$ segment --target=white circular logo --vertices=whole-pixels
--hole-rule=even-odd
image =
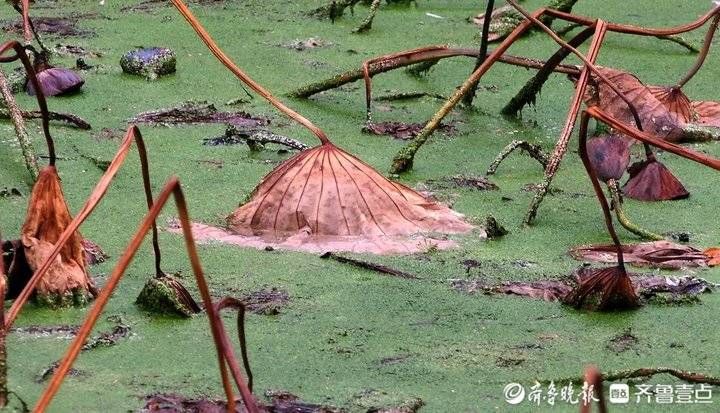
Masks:
[[[525,398],[525,389],[521,384],[517,383],[509,383],[504,388],[503,392],[505,399],[508,404],[515,405],[519,404],[523,402]]]

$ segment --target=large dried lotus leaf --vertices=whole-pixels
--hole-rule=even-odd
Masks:
[[[452,233],[467,232],[472,228],[460,215],[443,205],[428,200],[420,194],[405,186],[388,180],[359,159],[331,144],[326,144],[302,152],[280,165],[264,178],[255,190],[250,201],[238,208],[228,219],[228,225],[231,230],[242,235],[268,235],[286,237],[305,232],[313,236],[393,236],[432,232]]]

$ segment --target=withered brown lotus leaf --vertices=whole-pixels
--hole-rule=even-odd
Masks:
[[[668,140],[677,140],[680,136],[680,129],[677,120],[682,114],[672,112],[666,107],[665,102],[675,104],[675,102],[682,99],[679,95],[670,93],[663,93],[663,102],[658,98],[649,87],[645,85],[634,75],[617,69],[597,67],[601,72],[606,77],[620,90],[635,107],[640,117],[644,131]],[[634,118],[626,102],[613,91],[607,84],[597,77],[593,76],[595,86],[592,91],[586,94],[585,99],[589,106],[597,105],[606,113],[628,125],[635,127]]]
[[[60,180],[55,167],[49,165],[41,171],[30,197],[26,219],[21,232],[21,241],[28,266],[33,272],[37,270],[52,251],[61,234],[72,219],[63,195]],[[93,283],[86,270],[85,252],[80,234],[76,232],[62,249],[47,273],[39,282],[36,289],[36,297],[39,301],[53,306],[84,303],[95,290]]]
[[[622,250],[625,262],[637,266],[667,269],[678,269],[686,267],[693,267],[706,266],[709,259],[707,255],[694,247],[677,244],[667,241],[656,241],[631,245],[623,245]],[[593,245],[574,248],[570,250],[570,255],[577,259],[608,263],[617,262],[617,247],[613,245]]]
[[[626,170],[630,160],[630,152],[631,140],[621,135],[604,135],[590,139],[587,143],[587,149],[590,161],[600,180],[605,182],[611,179],[620,179]]]
[[[72,70],[60,67],[49,67],[37,72],[37,77],[45,96],[55,96],[73,93],[81,89],[84,84],[84,79]],[[34,96],[36,92],[32,83],[28,81],[27,88],[28,95]]]
[[[661,102],[677,125],[681,125],[693,121],[693,117],[694,111],[690,101],[680,88],[676,87],[650,86],[648,88],[653,95]]]
[[[589,305],[593,302],[595,297],[598,298],[596,308],[602,310],[631,309],[639,306],[639,300],[631,280],[623,266],[617,266],[598,269],[584,268],[578,271],[577,275],[578,281],[578,286],[563,298],[563,302],[578,308]]]
[[[680,181],[661,163],[654,159],[652,160],[646,160],[633,164],[629,169],[630,178],[623,188],[624,194],[629,198],[644,201],[651,201],[674,200],[687,198],[690,194],[684,187]]]
[[[720,127],[720,102],[710,101],[698,101],[691,104],[697,116],[697,123],[705,126]]]
[[[280,238],[288,238],[301,234],[310,238],[335,237],[390,237],[432,232],[453,233],[467,232],[472,228],[460,215],[445,206],[427,199],[413,190],[401,184],[390,181],[362,161],[330,143],[326,143],[314,148],[304,151],[281,164],[265,177],[254,191],[250,200],[235,211],[228,219],[228,227],[237,234],[248,236],[266,236]]]

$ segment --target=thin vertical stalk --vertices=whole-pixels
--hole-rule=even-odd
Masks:
[[[487,57],[488,43],[490,27],[494,5],[494,0],[487,0],[487,4],[483,22],[479,52],[473,71],[477,70],[484,62]],[[463,104],[468,107],[472,106],[473,101],[476,94],[477,88],[479,82],[476,82],[464,97],[463,100]]]
[[[39,175],[39,169],[33,145],[28,135],[23,117],[22,112],[18,107],[13,96],[12,92],[9,87],[5,74],[0,69],[0,92],[3,98],[14,126],[15,134],[23,156],[26,167],[32,178],[33,182],[36,181]]]

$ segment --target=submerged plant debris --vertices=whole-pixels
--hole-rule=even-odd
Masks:
[[[140,113],[131,119],[130,122],[137,123],[144,123],[165,126],[170,126],[180,124],[226,123],[239,127],[259,127],[269,125],[270,120],[262,117],[257,117],[243,111],[231,112],[226,112],[218,110],[214,104],[210,104],[206,102],[185,102],[180,105],[172,108],[149,111]]]
[[[431,179],[426,182],[431,188],[436,189],[461,188],[466,188],[479,191],[499,190],[498,186],[487,178],[482,176],[468,175],[455,175],[453,176],[445,177],[438,179]]]
[[[640,267],[649,267],[676,270],[688,267],[700,267],[708,265],[708,257],[701,251],[691,246],[678,244],[666,241],[651,242],[622,246],[625,262]],[[577,259],[606,263],[617,263],[617,256],[614,245],[595,245],[578,247],[570,249],[570,255]]]
[[[564,301],[577,285],[577,280],[563,279],[533,281],[503,282],[499,284],[490,283],[483,278],[475,279],[458,279],[450,280],[451,286],[456,290],[470,294],[481,293],[491,295],[497,294],[506,295],[514,295],[547,301]],[[639,296],[647,301],[661,304],[695,302],[699,294],[710,292],[717,286],[705,280],[691,276],[673,277],[632,275],[631,279]],[[586,269],[581,269],[577,274],[579,278]]]
[[[415,137],[418,135],[425,125],[424,123],[407,123],[396,121],[389,121],[387,122],[381,122],[371,123],[363,127],[363,132],[376,135],[388,135],[400,140],[407,140]],[[457,132],[454,124],[441,124],[438,129],[447,135],[451,135]]]
[[[290,392],[277,390],[269,390],[264,393],[268,402],[261,407],[268,413],[348,413],[352,412],[377,413],[415,413],[425,404],[419,399],[411,399],[397,406],[381,406],[365,407],[357,406],[352,409],[341,408],[328,405],[306,402]],[[173,393],[156,393],[144,397],[145,405],[138,411],[144,413],[159,412],[228,413],[226,400],[195,397],[188,397]],[[246,411],[239,400],[235,411],[239,413]],[[355,404],[360,403],[356,399]]]
[[[243,296],[241,300],[245,305],[247,310],[256,314],[263,315],[276,315],[280,313],[282,309],[288,304],[290,297],[287,291],[274,287],[270,288],[264,288],[260,290],[252,292]]]
[[[32,20],[36,31],[42,34],[56,35],[63,37],[83,37],[94,36],[95,32],[89,29],[79,28],[78,24],[82,19],[94,17],[96,15],[88,14],[78,15],[70,17],[33,17]],[[5,21],[2,27],[5,32],[16,34],[22,33],[23,29],[23,24],[21,20]]]

